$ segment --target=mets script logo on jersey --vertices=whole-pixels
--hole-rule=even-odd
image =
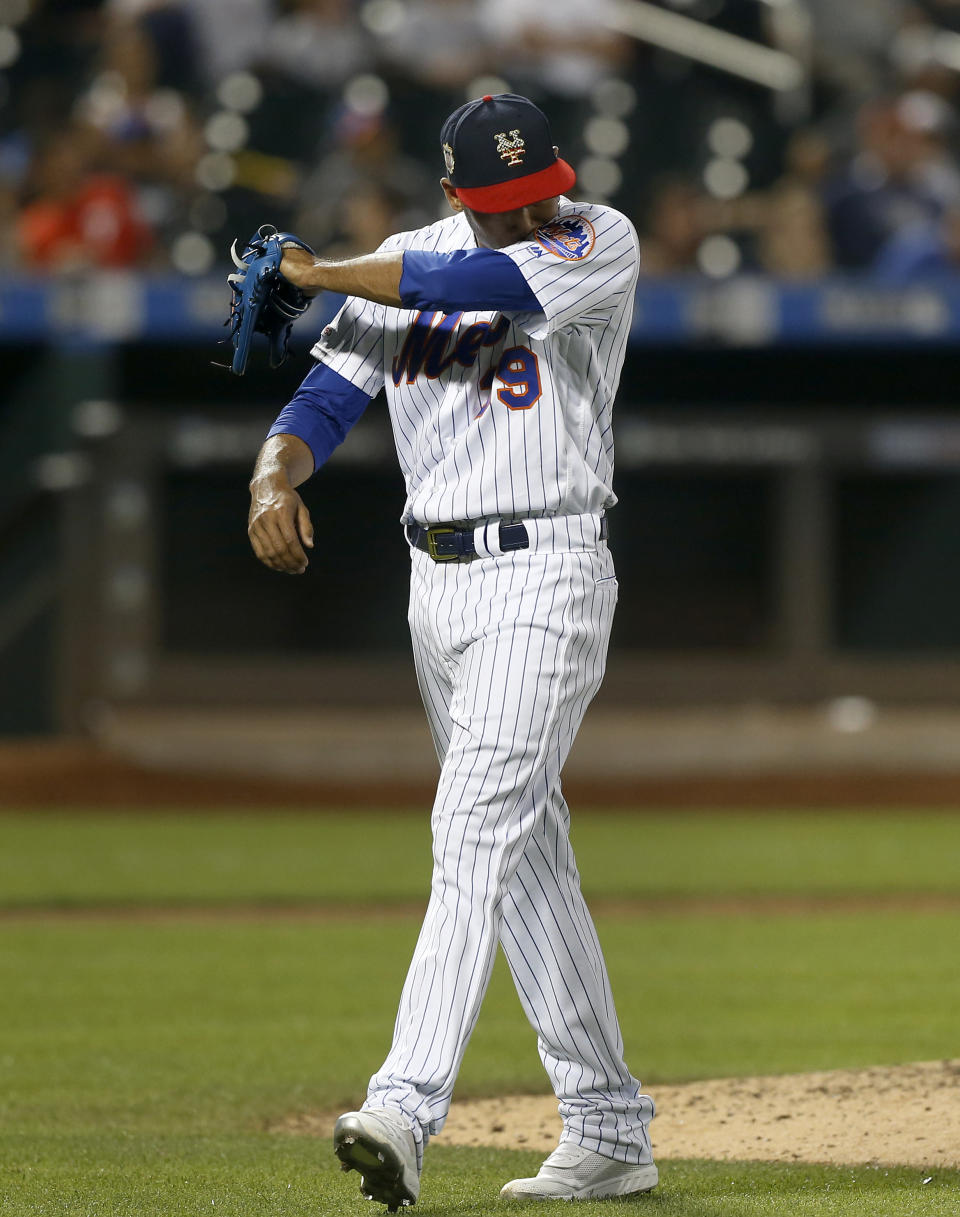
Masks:
[[[458,326],[462,313],[447,315],[441,312],[420,311],[408,331],[402,350],[392,361],[392,379],[396,386],[404,379],[411,385],[422,371],[430,379],[436,379],[455,364],[468,368],[475,365],[482,349],[492,347],[502,340],[509,326],[507,319],[501,316],[492,322],[479,322],[467,327],[458,337],[452,349],[448,350],[453,332]]]
[[[525,153],[525,141],[521,138],[519,129],[515,129],[507,133],[498,133],[494,136],[497,146],[497,150],[501,159],[505,160],[508,166],[513,166],[522,164]]]
[[[581,260],[589,254],[595,244],[596,234],[592,225],[584,216],[575,215],[559,218],[537,229],[536,238],[540,246],[548,252],[558,257],[568,260]]]

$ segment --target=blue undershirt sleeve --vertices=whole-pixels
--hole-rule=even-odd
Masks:
[[[268,433],[268,438],[280,434],[295,435],[308,445],[314,457],[314,472],[324,464],[362,414],[370,400],[369,396],[351,382],[321,362],[317,362],[307,375],[290,401],[282,410]]]
[[[400,290],[403,307],[410,309],[431,309],[450,313],[462,311],[542,312],[540,304],[519,268],[511,258],[496,250],[479,248],[444,253],[404,250]]]

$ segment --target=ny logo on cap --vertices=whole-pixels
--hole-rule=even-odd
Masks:
[[[525,142],[520,136],[519,129],[515,129],[508,133],[497,133],[494,137],[497,142],[497,149],[501,159],[505,160],[509,166],[522,164],[525,153]]]

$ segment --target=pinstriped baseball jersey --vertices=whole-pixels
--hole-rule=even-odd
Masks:
[[[541,313],[441,312],[398,310],[350,297],[313,350],[313,355],[371,397],[384,387],[407,494],[402,521],[424,524],[601,512],[614,504],[611,414],[629,331],[639,260],[637,236],[628,219],[611,208],[561,199],[557,218],[524,241],[501,251],[516,263],[540,303]],[[464,215],[456,214],[424,228],[388,238],[381,250],[420,250],[443,253],[475,247],[476,241]]]

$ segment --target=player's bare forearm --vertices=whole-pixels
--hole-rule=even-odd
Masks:
[[[287,573],[303,574],[308,564],[305,548],[313,548],[313,529],[307,509],[295,488],[307,480],[314,471],[313,455],[307,444],[294,435],[276,435],[268,439],[260,450],[250,484],[251,503],[248,524],[248,535],[255,554],[259,560],[272,569]]]
[[[336,262],[315,258],[301,249],[285,250],[280,269],[283,276],[305,292],[314,294],[324,290],[357,297],[393,307],[401,308],[400,281],[403,269],[403,257],[401,252],[376,253]]]
[[[290,487],[295,487],[306,481],[314,473],[314,460],[310,447],[296,435],[280,434],[267,439],[259,452],[251,480],[251,491],[254,483],[279,477],[285,479]]]

